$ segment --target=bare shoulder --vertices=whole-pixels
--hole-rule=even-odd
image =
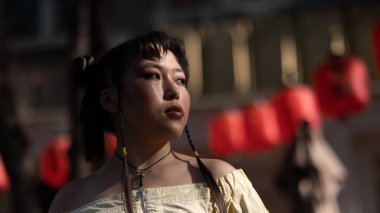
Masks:
[[[91,199],[95,199],[92,196],[94,195],[93,191],[89,190],[89,186],[91,181],[91,177],[87,177],[76,180],[75,180],[65,185],[56,195],[50,207],[49,212],[66,212],[77,208],[81,206]]]
[[[81,188],[80,183],[82,181],[74,181],[65,185],[56,195],[50,207],[49,212],[61,212],[71,210],[70,205],[71,207],[72,200],[75,200],[74,196],[78,194],[78,189]]]
[[[219,159],[202,159],[202,161],[209,170],[214,178],[218,178],[222,177],[231,172],[235,170],[236,170],[236,168],[227,162]]]
[[[235,170],[236,170],[236,168],[227,162],[224,161],[219,159],[201,158],[201,160],[210,172],[214,178],[218,178],[224,176],[229,173]],[[176,152],[174,152],[175,156],[179,159],[184,162],[187,162],[195,168],[199,168],[195,157],[191,156],[190,156]]]

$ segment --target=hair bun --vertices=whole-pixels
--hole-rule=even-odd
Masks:
[[[81,57],[79,57],[75,58],[72,66],[74,74],[74,81],[77,85],[82,87],[87,85],[90,80],[91,76],[95,74],[93,73],[92,72],[93,68],[95,64],[95,60],[93,56],[89,55]]]

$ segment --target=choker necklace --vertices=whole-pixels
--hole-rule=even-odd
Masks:
[[[148,166],[144,168],[140,169],[131,164],[127,161],[127,165],[134,169],[135,169],[136,173],[137,171],[138,180],[137,184],[138,188],[139,188],[143,186],[143,182],[144,172],[145,171],[152,167],[162,160],[166,158],[172,152],[171,148],[170,151],[165,155],[155,162]],[[118,158],[122,160],[123,158],[119,153],[115,151],[115,154]]]

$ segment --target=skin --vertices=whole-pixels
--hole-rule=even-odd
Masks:
[[[180,137],[187,122],[190,106],[190,97],[185,85],[185,75],[172,52],[168,51],[167,55],[163,54],[161,59],[147,60],[141,60],[127,70],[122,78],[123,87],[121,93],[122,97],[123,121],[124,119],[128,161],[138,168],[145,168],[158,160],[172,149],[170,142]],[[56,196],[50,208],[50,212],[56,212],[73,210],[95,200],[123,192],[121,176],[121,160],[113,156],[99,169],[92,174],[86,177],[67,184]],[[161,187],[197,183],[204,181],[195,158],[174,151],[168,156],[152,167],[144,172],[144,188]],[[101,103],[104,109],[108,111],[113,115],[116,126],[120,125],[119,116],[117,94],[114,89],[105,89],[101,95]],[[223,161],[215,159],[202,159],[215,179],[235,170],[233,166]],[[170,113],[166,112],[174,106],[183,113]],[[136,176],[136,172],[132,168],[128,169],[132,175],[132,182]],[[117,149],[120,153],[121,147],[119,140]]]

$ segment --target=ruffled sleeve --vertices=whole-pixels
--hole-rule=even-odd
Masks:
[[[217,183],[221,190],[224,196],[225,201],[227,206],[227,213],[268,213],[268,211],[265,207],[261,199],[253,187],[252,184],[242,169],[238,169],[218,179]]]

